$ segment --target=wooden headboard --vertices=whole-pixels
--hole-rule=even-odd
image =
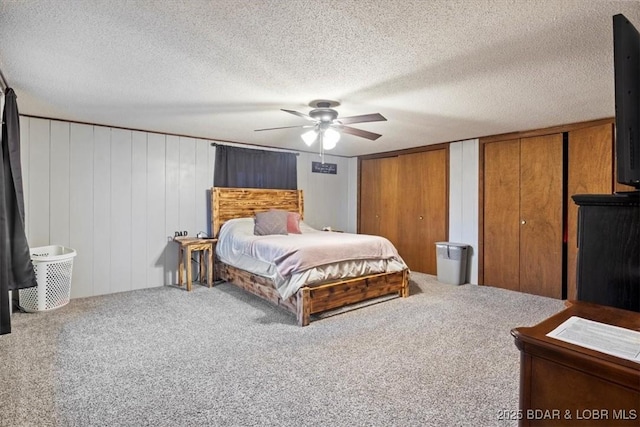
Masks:
[[[252,217],[258,212],[263,212],[272,209],[276,209],[285,210],[291,212],[298,212],[302,219],[304,206],[302,190],[265,189],[213,187],[211,190],[211,207],[212,211],[211,218],[211,229],[213,236],[217,237],[220,227],[229,219]]]

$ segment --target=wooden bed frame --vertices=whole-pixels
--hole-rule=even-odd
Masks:
[[[403,298],[409,295],[409,274],[407,269],[399,272],[375,274],[331,282],[319,285],[301,287],[296,294],[285,300],[282,299],[271,280],[228,265],[216,260],[216,274],[220,278],[288,310],[297,316],[297,321],[300,326],[308,326],[311,315],[335,309],[374,298],[396,293]],[[236,218],[253,217],[256,213],[276,209],[299,213],[303,219],[303,197],[302,190],[286,190],[212,187],[211,191],[212,233],[217,237],[220,228],[225,221]]]

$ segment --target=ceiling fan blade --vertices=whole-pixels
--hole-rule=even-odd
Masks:
[[[281,129],[300,128],[306,128],[315,127],[312,125],[300,125],[296,126],[292,126],[280,127],[271,128],[257,129],[253,131],[259,131],[276,130]]]
[[[307,120],[315,122],[316,120],[309,116],[303,113],[301,113],[297,111],[291,110],[282,109],[280,110],[297,116],[298,116],[303,118]]]
[[[337,126],[341,131],[341,132],[364,138],[371,140],[376,140],[383,135],[355,128],[347,126]]]
[[[344,117],[340,117],[336,120],[343,124],[350,124],[367,122],[386,121],[387,119],[379,113],[370,114],[355,116]]]

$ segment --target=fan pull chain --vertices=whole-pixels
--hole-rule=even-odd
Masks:
[[[319,155],[321,158],[321,164],[325,165],[324,156],[324,139],[323,141],[324,136],[324,132],[320,132],[318,137],[319,143],[319,148],[320,152]]]

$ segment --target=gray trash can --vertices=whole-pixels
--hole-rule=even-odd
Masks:
[[[437,270],[437,277],[438,281],[449,284],[460,285],[466,283],[466,273],[467,261],[468,245],[466,244],[447,242],[436,242]]]

